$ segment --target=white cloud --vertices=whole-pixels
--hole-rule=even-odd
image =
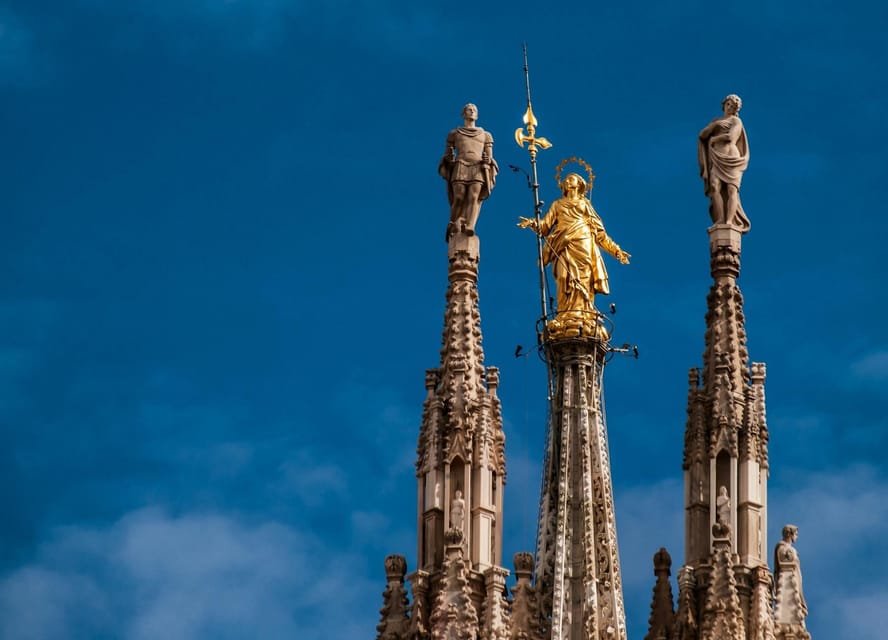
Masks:
[[[372,629],[384,578],[364,580],[355,568],[361,566],[360,558],[333,540],[325,540],[297,528],[276,522],[249,523],[223,514],[188,514],[176,518],[156,508],[135,511],[107,528],[66,527],[58,530],[38,551],[34,564],[17,569],[0,580],[0,638],[67,638],[109,636],[134,639],[151,638],[344,638],[358,627]]]
[[[885,636],[885,631],[888,626],[888,590],[883,589],[858,596],[844,597],[839,593],[834,596],[835,606],[839,611],[843,631],[848,639],[859,640],[882,640]]]
[[[347,475],[343,469],[334,464],[326,462],[316,462],[309,452],[301,451],[294,458],[281,464],[279,468],[280,476],[277,488],[284,495],[293,495],[299,498],[303,504],[310,508],[321,506],[328,503],[341,501],[347,496],[348,482]]]

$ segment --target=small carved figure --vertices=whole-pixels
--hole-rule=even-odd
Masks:
[[[726,486],[721,486],[716,501],[716,505],[717,521],[721,523],[730,525],[731,503]]]
[[[450,513],[450,524],[452,528],[462,530],[464,521],[465,509],[465,501],[460,490],[456,490],[451,504]]]
[[[608,276],[601,253],[601,248],[624,264],[628,264],[631,256],[620,248],[607,234],[602,221],[586,196],[587,184],[581,176],[571,172],[561,183],[562,197],[553,202],[545,217],[538,224],[536,219],[521,217],[518,226],[531,229],[545,237],[543,257],[545,264],[553,263],[553,274],[557,285],[558,315],[546,326],[552,337],[576,335],[597,335],[599,331],[598,316],[593,304],[595,293],[609,294]]]
[[[781,540],[775,545],[774,568],[774,584],[777,602],[775,611],[776,622],[794,624],[803,623],[808,613],[807,605],[803,593],[799,554],[792,544],[798,539],[798,526],[788,524],[783,527]]]
[[[447,181],[448,199],[451,206],[450,218],[444,239],[448,241],[454,232],[461,231],[473,236],[480,211],[482,201],[486,199],[494,187],[498,166],[493,157],[493,139],[490,133],[475,125],[478,115],[477,107],[470,102],[463,109],[464,126],[450,131],[447,137],[445,152],[438,166],[438,172]]]
[[[698,160],[705,193],[710,199],[710,215],[714,224],[730,224],[740,228],[743,233],[749,230],[750,223],[740,203],[739,192],[743,173],[747,168],[749,157],[749,147],[744,127],[738,115],[742,102],[738,95],[730,94],[722,101],[723,115],[712,120],[700,133],[698,139]]]

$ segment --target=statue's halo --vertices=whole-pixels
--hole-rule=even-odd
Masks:
[[[581,166],[586,170],[588,178],[586,182],[586,193],[592,190],[593,183],[595,176],[591,167],[583,158],[572,156],[562,160],[556,168],[555,179],[560,190],[561,186],[561,177],[563,169],[569,164],[576,164]]]

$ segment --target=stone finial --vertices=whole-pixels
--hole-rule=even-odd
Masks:
[[[383,606],[380,610],[381,619],[377,627],[377,640],[401,640],[406,637],[409,626],[408,611],[409,603],[406,590],[404,586],[404,575],[406,571],[406,560],[403,556],[395,554],[388,556],[385,560],[385,566],[387,578],[387,586],[383,594]]]
[[[695,367],[690,367],[688,375],[688,384],[691,389],[697,389],[700,384],[700,372],[699,368]]]
[[[665,548],[661,547],[653,556],[654,571],[655,575],[659,575],[664,572],[666,576],[671,575],[671,566],[672,562],[671,557]]]
[[[764,382],[766,375],[766,364],[762,362],[752,362],[751,365],[751,379],[754,383],[761,384]]]
[[[649,630],[644,640],[671,640],[675,626],[675,616],[673,606],[673,597],[669,578],[671,571],[671,558],[665,548],[661,548],[653,557],[654,567],[654,572],[657,577],[653,592],[649,622]]]
[[[527,552],[519,552],[514,555],[513,560],[515,570],[516,578],[520,578],[526,576],[529,578],[532,574],[534,567],[534,559],[533,554]]]
[[[425,380],[425,388],[429,393],[433,393],[437,385],[439,378],[440,372],[441,371],[437,368],[426,369]]]
[[[499,369],[496,367],[490,366],[486,368],[486,378],[488,390],[492,393],[495,392],[499,385],[500,375]]]
[[[398,554],[393,554],[386,557],[384,562],[386,573],[388,580],[394,580],[403,579],[407,569],[406,557]]]

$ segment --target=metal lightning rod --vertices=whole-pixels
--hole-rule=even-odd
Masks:
[[[527,130],[526,135],[522,127],[515,130],[515,139],[519,147],[524,148],[524,143],[528,144],[532,174],[532,182],[531,187],[533,192],[535,217],[538,230],[541,220],[541,213],[542,203],[539,197],[539,188],[536,156],[539,149],[549,149],[552,145],[546,138],[534,136],[538,122],[532,110],[527,51],[526,43],[523,43],[524,68],[526,89],[527,109],[523,117],[523,121]],[[538,256],[539,266],[542,320],[544,323],[548,315],[545,270],[543,262],[543,240],[541,235],[537,232]]]

